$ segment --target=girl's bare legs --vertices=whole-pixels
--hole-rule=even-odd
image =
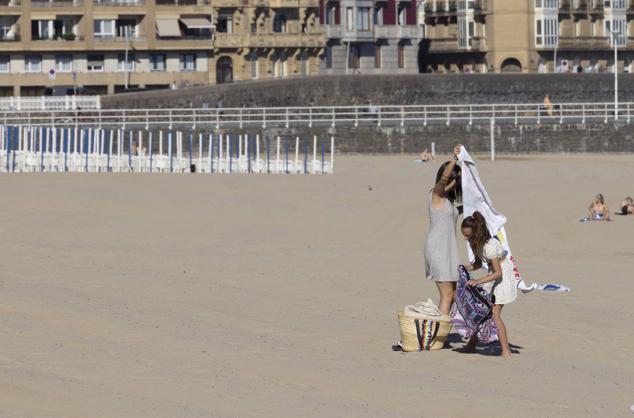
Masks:
[[[511,358],[511,352],[509,346],[507,333],[505,325],[501,317],[501,311],[504,305],[498,305],[493,305],[492,315],[498,331],[498,335],[500,344],[502,349],[502,356],[506,359]]]
[[[449,312],[454,299],[454,295],[456,284],[455,282],[436,282],[440,295],[440,299],[438,307],[441,312],[446,315],[449,315]]]

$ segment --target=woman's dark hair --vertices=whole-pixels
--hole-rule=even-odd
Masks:
[[[476,211],[472,215],[465,218],[461,225],[461,229],[470,228],[472,232],[468,241],[476,259],[480,259],[483,263],[486,261],[482,259],[484,246],[491,237],[486,224],[486,220],[480,212]]]
[[[455,180],[456,182],[456,186],[453,190],[446,192],[446,198],[452,202],[460,201],[462,196],[461,181],[461,168],[456,164],[451,172],[449,176],[448,184]],[[442,175],[446,167],[450,162],[449,160],[441,165],[437,173],[435,184],[439,183],[442,177]]]

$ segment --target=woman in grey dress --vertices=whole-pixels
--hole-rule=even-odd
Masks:
[[[428,204],[429,208],[430,228],[426,241],[424,253],[427,278],[435,281],[440,294],[439,309],[444,314],[448,314],[453,300],[456,283],[458,276],[458,265],[459,261],[456,237],[457,219],[462,210],[462,206],[455,207],[455,203],[461,195],[461,168],[456,164],[461,147],[460,143],[454,147],[454,159],[443,164],[438,171],[435,185],[429,195]]]

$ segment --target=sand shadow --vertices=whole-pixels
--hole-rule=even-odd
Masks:
[[[495,342],[487,345],[478,345],[475,352],[464,352],[460,350],[464,347],[454,348],[452,351],[462,354],[468,354],[488,356],[494,356],[496,357],[501,356],[502,351],[499,342]],[[510,343],[509,346],[512,354],[514,355],[521,354],[523,347]]]

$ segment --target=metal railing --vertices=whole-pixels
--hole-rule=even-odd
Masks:
[[[563,103],[546,106],[542,103],[528,104],[419,105],[387,106],[370,105],[360,106],[225,108],[134,109],[94,109],[99,103],[93,103],[93,108],[89,109],[87,104],[75,104],[82,110],[56,110],[51,106],[47,110],[13,111],[5,109],[0,115],[0,123],[7,125],[79,126],[110,127],[115,126],[145,128],[184,127],[217,129],[226,128],[292,128],[370,126],[398,127],[422,125],[454,125],[522,124],[526,125],[580,123],[629,123],[634,115],[634,102],[620,103],[617,112],[613,103]],[[57,109],[74,109],[66,103],[61,103]]]
[[[40,97],[8,97],[0,98],[0,111],[5,112],[4,115],[12,119],[17,113],[29,114],[34,111],[44,111],[54,114],[59,111],[65,111],[77,109],[95,110],[100,109],[100,96],[62,96],[56,97],[42,96]]]

